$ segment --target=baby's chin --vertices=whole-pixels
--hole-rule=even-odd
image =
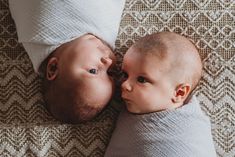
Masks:
[[[79,115],[80,122],[83,122],[91,120],[97,116],[102,110],[104,108],[100,107],[94,107],[86,106],[82,108],[78,111],[80,112]]]
[[[125,102],[125,105],[128,112],[134,114],[148,114],[154,112],[159,112],[154,110],[149,110],[142,108],[142,109],[134,107],[136,106],[136,105],[132,103],[128,102]]]
[[[69,121],[69,123],[75,124],[78,123],[86,122],[91,120],[97,116],[102,110],[104,108],[100,107],[93,107],[86,105],[88,106],[81,107],[79,108],[75,111],[73,111],[75,112],[70,114],[72,115]]]
[[[100,107],[91,107],[87,105],[88,106],[78,107],[72,110],[68,111],[67,110],[67,114],[62,114],[54,110],[54,113],[51,114],[58,120],[65,123],[72,124],[77,124],[86,122],[91,120],[97,116],[102,110],[104,108]]]
[[[141,114],[141,111],[135,108],[134,105],[129,102],[125,102],[125,105],[128,112],[135,114]]]

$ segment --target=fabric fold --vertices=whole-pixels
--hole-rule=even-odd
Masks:
[[[108,147],[105,154],[105,157],[121,157],[168,157],[216,157],[214,146],[212,139],[210,122],[208,117],[204,115],[196,98],[197,97],[192,97],[189,103],[177,109],[139,115],[130,113],[125,110],[120,114],[118,119],[117,124]]]
[[[125,0],[100,0],[95,2],[91,0],[30,0],[9,0],[9,5],[11,13],[16,25],[18,35],[18,39],[24,46],[31,60],[32,60],[35,71],[37,71],[42,61],[60,45],[73,40],[85,34],[90,33],[100,38],[109,44],[113,48],[114,48],[123,9],[124,8]]]

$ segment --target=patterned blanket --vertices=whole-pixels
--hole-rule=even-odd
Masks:
[[[199,50],[204,64],[203,71],[203,77],[195,93],[198,98],[203,111],[209,116],[212,124],[212,133],[215,146],[218,157],[235,157],[235,44],[235,0],[229,0],[155,0],[127,0],[125,6],[119,31],[118,38],[116,42],[116,55],[118,58],[119,69],[122,61],[122,56],[130,45],[140,37],[153,32],[163,31],[172,31],[191,38]],[[76,125],[72,125],[62,124],[52,118],[43,106],[44,103],[41,96],[41,91],[40,80],[34,72],[32,64],[22,45],[17,42],[17,38],[15,26],[10,14],[8,4],[8,0],[0,0],[0,156],[9,157],[23,157],[35,156],[39,157],[76,156],[103,157],[108,144],[119,113],[119,108],[115,105],[110,105],[95,119],[87,123]]]

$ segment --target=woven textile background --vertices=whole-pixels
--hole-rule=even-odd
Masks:
[[[164,31],[173,31],[191,38],[199,49],[204,64],[203,75],[200,85],[197,89],[196,93],[206,114],[211,117],[213,138],[218,157],[235,157],[235,0],[127,0],[120,28],[118,39],[116,43],[117,48],[116,53],[120,66],[123,55],[131,44],[140,37],[153,32]],[[115,106],[108,106],[101,115],[92,121],[84,124],[76,125],[72,125],[62,124],[52,118],[44,109],[41,94],[40,80],[33,71],[32,65],[22,45],[17,42],[17,37],[14,23],[9,12],[7,0],[0,0],[0,156],[18,156],[16,157],[27,156],[49,157],[58,156],[81,156],[102,157],[104,153],[113,129],[115,120],[119,112]]]

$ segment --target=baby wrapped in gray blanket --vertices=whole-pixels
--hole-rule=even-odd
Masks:
[[[129,49],[125,55],[122,68],[124,72],[124,81],[122,84],[122,97],[126,104],[126,108],[121,113],[118,119],[117,124],[108,147],[105,154],[106,157],[215,157],[216,155],[212,139],[210,123],[208,117],[204,115],[195,96],[189,97],[190,94],[196,86],[201,76],[202,65],[199,54],[194,46],[190,41],[183,37],[174,33],[166,32],[152,34],[141,39]]]

